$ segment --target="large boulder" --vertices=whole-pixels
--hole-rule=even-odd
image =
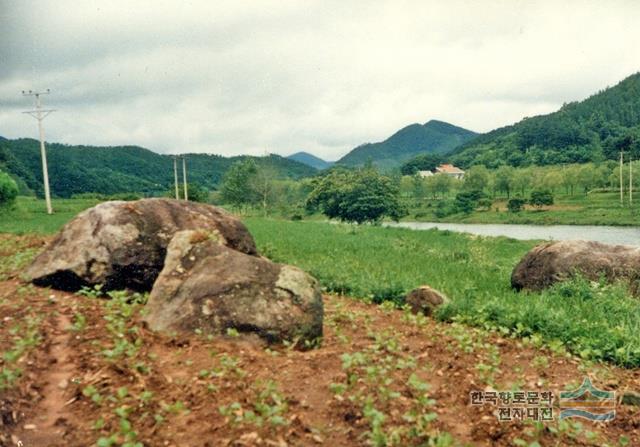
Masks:
[[[74,291],[86,286],[102,285],[105,290],[126,288],[139,291],[149,291],[163,267],[167,246],[177,230],[202,229],[215,233],[223,244],[248,255],[257,255],[254,241],[244,224],[223,210],[209,205],[169,199],[144,199],[132,202],[114,201],[102,203],[81,213],[66,225],[27,270],[27,274],[35,284],[63,290]]]
[[[610,282],[618,280],[629,282],[634,292],[638,293],[638,282],[640,278],[640,247],[604,244],[596,242],[579,241],[564,241],[547,243],[536,246],[523,257],[513,270],[511,278],[512,287],[518,289],[541,290],[559,281],[566,280],[577,274],[592,280],[598,280],[602,275]]]
[[[405,297],[405,301],[410,307],[412,312],[415,314],[421,313],[428,316],[433,314],[438,307],[449,302],[448,298],[442,293],[435,289],[434,289],[427,285],[423,285],[409,292]]]
[[[322,334],[323,302],[316,280],[298,268],[274,263],[265,258],[248,255],[227,247],[217,233],[201,231],[183,231],[176,233],[168,247],[164,266],[149,297],[145,319],[151,329],[162,331],[187,331],[200,330],[204,333],[220,334],[231,328],[241,332],[256,333],[269,342],[277,342],[287,340],[300,342],[317,340]]]

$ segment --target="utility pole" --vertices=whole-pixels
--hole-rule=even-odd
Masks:
[[[188,195],[187,178],[186,159],[186,158],[183,154],[182,158],[183,166],[183,171],[184,191],[184,199],[188,201]]]
[[[173,157],[174,181],[175,189],[175,196],[176,200],[179,200],[179,189],[178,176],[177,161],[177,157],[175,154]]]
[[[623,151],[621,151],[620,154],[620,173],[619,171],[620,179],[620,203],[622,207],[623,205]]]
[[[629,205],[632,206],[633,187],[632,176],[632,159],[631,154],[630,152],[629,161]]]
[[[48,215],[53,213],[50,195],[47,160],[44,137],[44,131],[42,121],[51,113],[56,110],[43,110],[42,108],[40,96],[45,94],[49,94],[50,90],[48,89],[42,92],[26,91],[22,91],[23,96],[35,96],[35,110],[23,112],[28,114],[37,119],[38,123],[42,167],[45,198],[47,211]]]

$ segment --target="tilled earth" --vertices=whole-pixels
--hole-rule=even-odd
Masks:
[[[325,324],[322,345],[301,351],[290,346],[267,346],[259,340],[229,330],[225,337],[202,334],[156,334],[146,329],[141,321],[144,297],[117,293],[108,299],[91,292],[76,295],[34,287],[20,280],[21,269],[46,240],[39,237],[0,236],[0,446],[226,446],[354,446],[363,445],[594,446],[640,446],[640,407],[618,403],[614,420],[606,423],[575,419],[560,420],[557,396],[553,402],[554,420],[542,422],[524,421],[499,422],[493,404],[471,405],[469,393],[518,390],[558,392],[577,388],[587,375],[598,388],[616,391],[618,398],[626,391],[640,389],[640,371],[584,362],[558,348],[542,347],[536,338],[518,339],[457,324],[440,323],[402,311],[337,296],[325,296]]]

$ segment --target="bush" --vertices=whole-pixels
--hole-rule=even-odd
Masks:
[[[478,207],[483,210],[486,211],[490,211],[492,206],[492,200],[487,198],[483,198],[478,201]]]
[[[18,193],[18,187],[15,181],[7,174],[1,171],[0,172],[0,207],[7,207],[11,206],[15,203]]]
[[[443,218],[456,213],[456,209],[454,205],[451,201],[443,200],[438,202],[434,214],[438,218]]]
[[[472,190],[459,193],[456,196],[454,204],[455,207],[458,212],[462,212],[468,214],[475,210],[479,203],[479,201],[485,198],[485,196],[483,192],[479,190]]]
[[[516,213],[522,211],[523,208],[526,203],[526,200],[517,197],[510,199],[507,203],[507,207],[510,212]]]
[[[530,200],[529,203],[534,206],[538,208],[551,205],[554,203],[554,199],[553,195],[550,191],[546,190],[536,190],[531,192]]]
[[[194,182],[187,185],[187,192],[188,200],[195,202],[205,203],[209,202],[209,194],[208,190],[203,187],[199,184]],[[164,193],[164,197],[175,198],[175,187],[172,188]],[[184,191],[183,186],[184,185],[180,184],[178,190],[178,196],[181,200],[184,196]]]

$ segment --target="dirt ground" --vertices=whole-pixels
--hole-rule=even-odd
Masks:
[[[145,307],[133,303],[36,288],[19,279],[23,262],[5,266],[0,283],[0,402],[0,446],[227,446],[338,446],[384,445],[563,446],[640,445],[640,407],[617,403],[615,419],[607,423],[576,419],[559,420],[558,398],[553,400],[554,420],[546,422],[517,421],[499,422],[493,404],[471,405],[469,393],[513,390],[554,391],[577,388],[587,375],[598,388],[615,391],[618,397],[627,390],[640,390],[640,371],[583,362],[559,349],[540,348],[538,341],[517,339],[456,324],[439,323],[401,311],[337,296],[325,296],[324,338],[321,347],[301,351],[285,346],[265,346],[261,341],[230,331],[224,337],[201,334],[157,334],[146,329],[140,319]],[[45,239],[34,237],[0,236],[0,257],[40,247]]]

